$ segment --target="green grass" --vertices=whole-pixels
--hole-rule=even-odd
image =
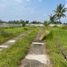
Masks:
[[[32,41],[34,37],[35,37],[38,30],[38,29],[35,30],[34,28],[33,31],[30,33],[26,35],[28,36],[26,36],[17,42],[16,43],[16,44],[9,48],[4,50],[5,51],[0,52],[0,67],[18,67],[18,66],[20,63],[21,59],[23,59],[28,52],[29,49]]]
[[[25,28],[21,27],[17,27],[19,28],[0,28],[0,44],[8,40],[9,39],[17,36],[23,32],[29,30],[31,28],[27,27]]]
[[[50,30],[50,34],[48,35],[46,39],[47,45],[46,44],[47,51],[50,56],[50,58],[52,61],[53,67],[67,67],[67,59],[66,61],[61,51],[61,49],[66,56],[67,56],[67,30],[60,28],[51,28],[53,29],[48,29]]]

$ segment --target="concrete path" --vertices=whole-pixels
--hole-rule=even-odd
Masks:
[[[18,36],[12,39],[11,39],[4,43],[0,45],[0,51],[4,50],[4,49],[8,48],[13,45],[16,43],[14,42],[16,42],[20,39],[25,37],[25,36],[31,32],[32,31],[26,31],[24,32]]]
[[[32,41],[31,48],[28,54],[21,62],[20,66],[18,67],[52,67],[50,65],[50,61],[48,56],[46,52],[45,45],[45,43],[41,41],[37,40],[39,39],[39,33],[36,38],[34,39],[36,39],[35,42],[33,42]]]

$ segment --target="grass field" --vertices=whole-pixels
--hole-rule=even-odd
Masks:
[[[61,29],[63,28],[50,28],[49,31],[50,29],[50,34],[47,36],[46,40],[47,46],[46,44],[47,51],[50,56],[50,58],[52,61],[53,67],[67,67],[67,29],[63,29],[65,28]]]
[[[0,67],[18,67],[20,63],[20,62],[26,55],[27,54],[30,47],[32,41],[36,35],[38,31],[38,30],[42,29],[38,27],[28,27],[24,28],[20,27],[21,28],[4,28],[0,30],[0,43],[1,43],[7,40],[8,39],[18,36],[20,34],[22,33],[20,32],[24,32],[28,30],[32,32],[31,33],[27,33],[27,36],[26,36],[20,40],[16,42],[16,44],[9,48],[4,50],[1,52],[0,53]],[[48,29],[50,32],[45,38],[46,38],[46,43],[47,53],[48,53],[52,63],[53,67],[67,67],[67,27],[60,28],[56,27],[52,28],[46,28],[42,30],[44,31]]]
[[[5,41],[18,35],[25,30],[23,29],[25,28],[0,28],[0,45],[2,42],[6,42]]]
[[[19,28],[0,28],[0,44],[6,41],[11,38],[13,38],[17,36],[23,32],[31,29],[29,28],[31,27],[25,27],[27,28],[21,27],[17,27]]]
[[[32,28],[31,33],[27,34],[27,36],[26,36],[17,42],[16,43],[15,45],[9,48],[4,50],[1,52],[0,53],[0,67],[18,67],[19,63],[20,65],[20,61],[23,57],[24,58],[28,51],[30,47],[32,41],[36,35],[36,34],[38,30],[39,29],[33,29]]]

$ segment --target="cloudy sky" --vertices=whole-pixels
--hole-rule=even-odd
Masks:
[[[66,8],[67,6],[67,0],[0,0],[0,19],[5,20],[21,20],[19,19],[27,20],[31,20],[29,21],[35,20],[42,21],[47,20],[50,14],[51,14],[58,4],[62,3],[63,5],[64,3]],[[63,21],[67,21],[67,19],[63,19]]]

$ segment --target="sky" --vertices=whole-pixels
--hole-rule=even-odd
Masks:
[[[20,20],[20,19],[32,21],[34,20],[41,21],[48,20],[49,18],[49,14],[50,16],[51,12],[52,14],[57,5],[61,3],[66,5],[64,6],[67,7],[67,0],[0,0],[0,19],[3,20],[7,20],[5,21],[12,20]],[[66,20],[67,16],[65,19],[62,19],[63,22],[67,22],[67,18]],[[65,14],[67,15],[67,13]]]

